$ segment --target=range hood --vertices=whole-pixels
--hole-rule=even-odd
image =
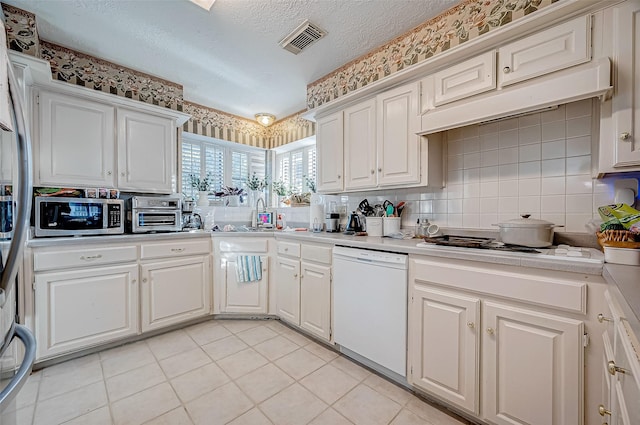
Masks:
[[[611,81],[611,61],[607,58],[602,58],[583,65],[577,66],[539,78],[480,95],[428,110],[421,117],[421,129],[418,134],[428,134],[492,120],[500,119],[588,98],[605,96],[612,90]]]

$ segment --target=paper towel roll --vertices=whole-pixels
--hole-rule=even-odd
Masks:
[[[324,205],[320,204],[321,205],[310,205],[310,226],[308,227],[313,228],[313,223],[319,223],[323,225],[324,225],[325,219],[324,209]]]

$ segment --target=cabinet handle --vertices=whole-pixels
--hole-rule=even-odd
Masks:
[[[601,323],[603,323],[605,321],[610,322],[614,320],[606,317],[601,313],[597,315],[597,320]]]
[[[489,335],[493,335],[495,332],[493,328],[489,327],[490,328],[486,328],[488,329],[486,330]]]
[[[628,132],[624,132],[620,134],[620,140],[624,141],[628,141],[631,140],[631,134]]]
[[[475,325],[474,326],[474,322],[467,322],[467,326],[471,329],[473,329]]]
[[[80,258],[81,260],[90,261],[97,259],[103,258],[102,257],[102,255],[100,254],[96,255],[90,256],[81,256]]]
[[[171,252],[180,252],[184,251],[185,248],[171,248]]]
[[[605,405],[600,404],[598,407],[598,413],[602,416],[609,415],[609,416],[611,415],[611,411],[606,409],[604,406]]]
[[[511,72],[511,68],[509,66],[505,66],[503,69],[503,73],[507,74]]]
[[[607,367],[608,371],[611,375],[615,375],[617,373],[627,374],[627,370],[616,365],[614,361],[610,361],[607,363]]]

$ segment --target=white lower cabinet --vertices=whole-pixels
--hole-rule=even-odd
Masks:
[[[410,338],[417,343],[409,352],[413,384],[461,407],[475,414],[479,414],[479,357],[480,341],[477,334],[480,318],[480,299],[451,292],[416,284],[414,290],[409,317]]]
[[[141,275],[141,327],[144,332],[164,327],[209,314],[210,310],[209,256],[194,256],[167,260],[142,263],[140,267]]]
[[[218,239],[214,239],[215,275],[214,313],[267,314],[269,309],[269,238],[261,238],[225,237]],[[244,256],[259,257],[262,270],[261,279],[247,282],[239,282],[236,275],[238,258]]]
[[[331,341],[331,254],[332,248],[328,246],[294,244],[287,242],[278,242],[278,256],[276,260],[277,314],[283,320],[302,329],[319,338],[327,341]]]
[[[409,339],[408,343],[409,383],[415,387],[439,398],[492,424],[573,425],[584,423],[584,350],[583,345],[584,321],[543,311],[534,306],[520,306],[528,301],[526,291],[522,291],[523,297],[520,301],[506,301],[507,291],[502,288],[501,276],[510,276],[504,283],[513,288],[529,285],[528,275],[518,275],[513,269],[498,266],[494,269],[467,266],[468,262],[437,263],[427,260],[412,258],[410,262]],[[476,277],[472,284],[461,279],[469,277],[468,272]],[[495,273],[494,280],[487,280],[483,273]]]
[[[268,281],[268,257],[264,256],[261,257],[262,271],[262,277],[259,281],[245,282],[238,282],[236,275],[237,261],[237,256],[222,259],[224,281],[221,287],[221,311],[227,313],[267,313]]]
[[[581,423],[583,404],[582,378],[583,372],[583,349],[582,344],[583,322],[500,303],[485,302],[483,306],[482,323],[483,332],[482,355],[482,374],[483,416],[494,424],[561,424],[568,425]]]
[[[35,273],[35,296],[37,357],[41,359],[68,352],[74,351],[118,339],[138,333],[138,264],[131,264],[119,266],[104,266],[90,269]]]

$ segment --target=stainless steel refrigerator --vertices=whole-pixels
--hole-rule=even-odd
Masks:
[[[30,139],[20,93],[20,89],[7,56],[3,25],[0,25],[0,128],[2,132],[0,148],[0,247],[1,254],[0,269],[0,425],[15,425],[17,421],[16,396],[30,375],[35,358],[36,344],[33,335],[27,327],[19,324],[18,309],[18,275],[22,260],[22,254],[29,227],[32,193]]]

